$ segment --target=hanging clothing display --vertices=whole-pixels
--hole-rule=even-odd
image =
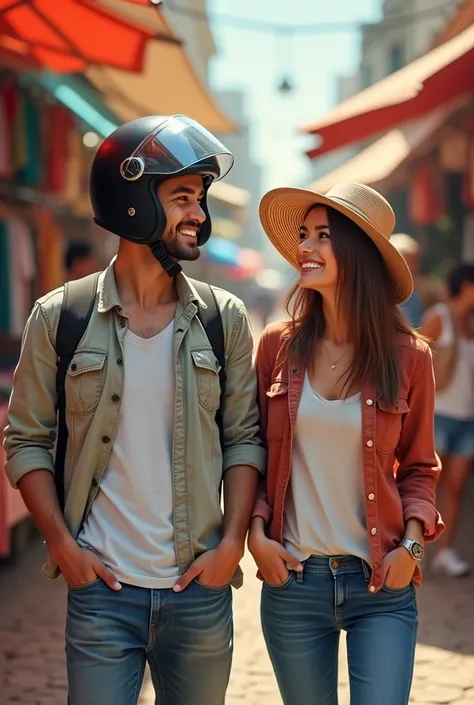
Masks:
[[[0,180],[9,187],[0,193],[0,331],[18,339],[21,335],[35,298],[63,284],[66,275],[64,266],[65,236],[55,214],[57,207],[84,218],[90,205],[88,195],[88,173],[92,151],[85,148],[82,138],[82,130],[75,117],[65,106],[52,102],[51,98],[18,83],[14,74],[0,72]],[[15,187],[25,187],[38,196],[22,206],[23,193],[20,189],[15,197]],[[32,205],[36,201],[44,204],[40,207]]]

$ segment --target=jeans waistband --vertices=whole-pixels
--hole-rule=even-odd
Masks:
[[[348,555],[336,556],[316,556],[312,555],[304,563],[304,572],[323,574],[331,574],[354,573],[363,572],[366,581],[370,580],[371,573],[371,569],[367,562],[362,559],[355,556]]]

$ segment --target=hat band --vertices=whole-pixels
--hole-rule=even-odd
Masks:
[[[379,228],[367,215],[351,202],[337,196],[328,196],[333,200],[346,206],[351,210],[361,217],[369,224],[373,227],[381,234],[382,234]]]

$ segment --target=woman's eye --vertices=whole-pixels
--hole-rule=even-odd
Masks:
[[[321,232],[320,234],[320,238],[324,238],[328,239],[330,238],[330,234],[327,232]]]
[[[306,238],[306,234],[304,232],[300,232],[298,236],[300,241],[302,241]]]

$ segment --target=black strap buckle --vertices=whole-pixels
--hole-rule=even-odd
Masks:
[[[167,251],[166,247],[162,241],[158,241],[157,243],[149,246],[154,256],[159,262],[170,278],[174,277],[182,271],[182,268],[180,264],[171,258]]]

